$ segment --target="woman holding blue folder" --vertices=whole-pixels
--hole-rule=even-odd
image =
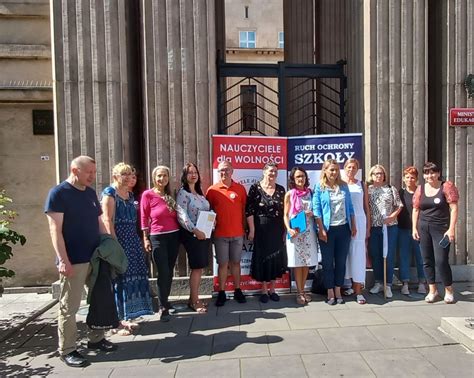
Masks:
[[[320,180],[320,183],[315,186],[313,198],[313,210],[318,227],[318,235],[322,256],[324,284],[327,290],[327,303],[331,305],[344,303],[341,293],[341,288],[344,282],[344,278],[346,267],[346,260],[349,249],[351,238],[355,236],[357,232],[352,201],[349,189],[346,183],[341,179],[339,166],[336,160],[330,159],[323,163]]]
[[[293,268],[293,272],[297,288],[297,295],[296,300],[298,304],[304,305],[311,301],[311,296],[304,291],[306,279],[309,271],[309,267],[317,265],[317,242],[315,230],[313,213],[311,210],[311,202],[312,194],[309,185],[308,175],[304,169],[299,167],[294,167],[290,173],[288,185],[290,189],[285,195],[284,204],[284,222],[288,233],[287,244],[288,267]]]

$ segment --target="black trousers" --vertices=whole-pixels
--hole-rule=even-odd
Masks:
[[[419,225],[420,247],[423,260],[423,268],[428,283],[433,285],[436,281],[436,271],[437,271],[444,286],[452,286],[452,272],[449,263],[449,254],[450,246],[443,248],[439,245],[439,241],[443,238],[444,234],[448,229],[449,225],[439,225],[422,221],[420,221]]]
[[[152,254],[154,262],[156,266],[158,275],[157,280],[159,302],[161,307],[169,308],[170,304],[168,298],[170,294],[173,276],[173,272],[176,262],[179,250],[179,231],[157,235],[150,235],[150,238],[152,246]]]

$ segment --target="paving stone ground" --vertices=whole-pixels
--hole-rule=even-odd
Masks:
[[[474,370],[474,355],[438,329],[442,316],[474,317],[474,283],[459,283],[455,284],[457,303],[449,306],[443,303],[426,304],[421,297],[409,298],[395,291],[393,300],[385,301],[382,296],[366,294],[369,304],[361,306],[355,303],[354,298],[349,297],[345,305],[327,306],[321,296],[313,296],[313,301],[306,307],[297,306],[293,294],[282,295],[280,302],[261,304],[256,297],[248,297],[248,304],[239,304],[230,299],[223,308],[216,308],[211,302],[208,314],[202,315],[183,310],[174,315],[169,323],[160,322],[157,315],[144,318],[140,329],[132,336],[111,335],[110,339],[119,345],[118,351],[111,353],[95,353],[86,349],[84,308],[78,316],[81,340],[79,350],[89,358],[91,365],[83,369],[68,368],[59,360],[56,350],[57,305],[47,311],[10,337],[0,345],[0,376],[41,376],[48,375],[102,377],[146,376],[171,377],[264,377],[377,376],[384,377],[389,376],[472,377]],[[0,314],[7,314],[5,295],[0,301]],[[5,320],[0,315],[0,325],[6,326]]]

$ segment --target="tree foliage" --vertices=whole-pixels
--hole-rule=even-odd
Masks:
[[[13,203],[12,199],[6,196],[6,190],[1,190],[0,193],[0,279],[3,277],[10,277],[14,276],[15,272],[4,267],[5,262],[13,257],[13,245],[19,244],[23,245],[27,242],[25,236],[10,228],[10,227],[14,220],[19,215],[14,211],[6,208],[7,206]]]

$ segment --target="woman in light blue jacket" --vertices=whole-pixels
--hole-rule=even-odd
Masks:
[[[341,293],[341,288],[344,282],[344,278],[346,266],[346,260],[349,249],[351,237],[355,236],[357,232],[352,201],[348,186],[341,178],[339,165],[336,160],[330,159],[325,161],[323,165],[320,179],[320,183],[315,186],[313,198],[312,202],[318,228],[318,235],[322,256],[324,283],[327,290],[327,303],[331,305],[344,303]]]

